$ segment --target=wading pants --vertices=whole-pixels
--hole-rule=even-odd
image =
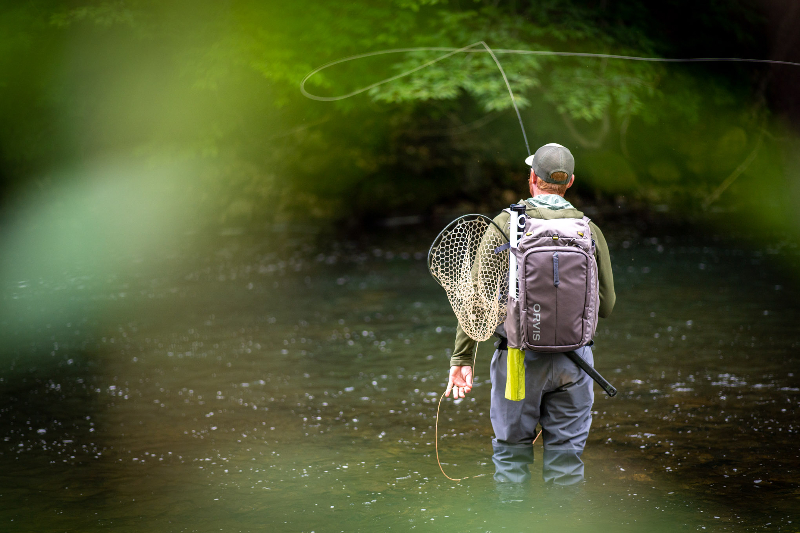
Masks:
[[[493,442],[493,461],[496,467],[495,479],[499,482],[523,482],[530,479],[529,464],[533,463],[533,450],[531,444],[536,435],[536,425],[541,423],[544,452],[543,476],[545,481],[563,485],[575,484],[583,479],[584,467],[581,457],[591,425],[591,410],[594,398],[592,379],[562,353],[525,352],[525,399],[517,402],[506,399],[507,350],[496,350],[492,358],[490,374],[492,384],[490,416],[495,435]],[[575,350],[581,357],[593,366],[593,355],[590,346]]]

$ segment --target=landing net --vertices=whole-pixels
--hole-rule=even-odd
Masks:
[[[496,327],[505,320],[508,291],[509,252],[507,248],[500,252],[496,252],[497,248],[507,243],[508,239],[501,228],[485,215],[470,214],[460,217],[449,224],[435,239],[428,254],[428,266],[433,277],[443,287],[460,326],[471,339],[481,342],[492,336]]]

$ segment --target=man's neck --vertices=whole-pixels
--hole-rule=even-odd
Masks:
[[[534,182],[531,182],[529,187],[532,199],[537,196],[554,194],[558,196],[564,197],[564,195],[556,193],[544,191],[538,188]]]

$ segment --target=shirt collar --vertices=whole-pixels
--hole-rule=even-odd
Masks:
[[[543,195],[538,195],[524,201],[534,207],[542,207],[554,210],[559,210],[573,208],[572,204],[559,195],[555,194],[547,194]]]

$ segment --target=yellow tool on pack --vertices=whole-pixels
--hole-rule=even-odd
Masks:
[[[512,401],[519,401],[525,399],[525,367],[524,362],[525,356],[525,352],[517,348],[509,348],[507,354],[507,376],[505,394],[505,398]]]

